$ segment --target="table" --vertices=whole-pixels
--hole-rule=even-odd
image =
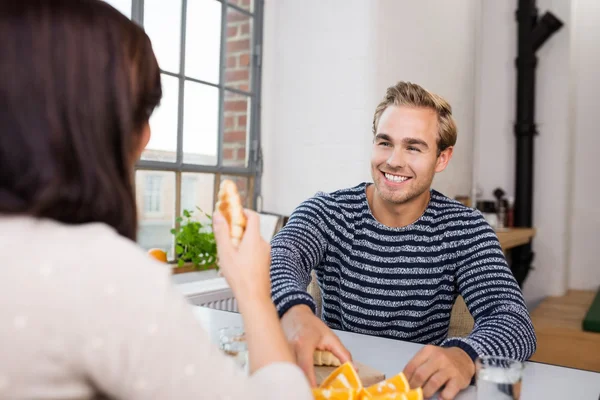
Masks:
[[[598,400],[600,395],[600,373],[591,372],[537,363],[528,362],[524,372],[522,400],[547,399],[559,399]],[[413,343],[345,332],[335,331],[356,360],[373,367],[385,373],[387,378],[400,372],[413,355],[423,346]],[[218,330],[222,327],[243,325],[240,314],[199,307],[194,307],[194,312],[201,324],[209,332],[213,342],[218,343]],[[456,400],[476,400],[475,387],[470,387],[458,396]]]

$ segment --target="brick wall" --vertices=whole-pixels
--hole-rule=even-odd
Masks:
[[[245,91],[250,91],[251,63],[251,37],[252,23],[251,18],[231,8],[227,11],[226,22],[226,53],[225,86]],[[246,166],[247,148],[247,139],[249,120],[250,97],[232,92],[226,91],[224,101],[224,131],[223,164],[227,166]],[[250,6],[250,0],[236,0],[235,4],[246,7]]]

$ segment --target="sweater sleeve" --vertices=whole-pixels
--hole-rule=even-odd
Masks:
[[[326,230],[326,203],[325,194],[320,194],[304,202],[294,211],[286,225],[272,240],[271,270],[272,297],[281,318],[292,306],[303,304],[310,306],[315,312],[315,302],[307,291],[307,287],[311,280],[311,272],[321,261],[327,247]]]
[[[85,307],[84,318],[77,324],[84,340],[73,342],[78,354],[77,361],[87,380],[101,392],[111,398],[138,400],[165,399],[281,399],[308,400],[312,398],[310,387],[302,371],[292,363],[275,363],[264,367],[249,376],[240,369],[230,357],[225,356],[211,339],[210,333],[204,330],[192,312],[192,307],[175,288],[170,279],[170,273],[162,265],[148,259],[147,255],[133,248],[134,244],[122,243],[109,244],[115,253],[119,255],[119,261],[102,268],[89,269],[95,272],[93,279],[86,277],[80,283],[86,288]]]
[[[495,232],[479,212],[475,211],[469,218],[476,223],[470,227],[473,233],[461,246],[461,259],[457,273],[457,281],[458,289],[475,321],[474,328],[471,334],[464,338],[448,338],[441,344],[446,347],[455,346],[467,352],[472,359],[484,355],[504,356],[519,360],[526,360],[534,354],[536,347],[536,335],[520,289],[508,266]]]

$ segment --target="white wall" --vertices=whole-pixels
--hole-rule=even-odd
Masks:
[[[342,2],[329,0],[266,0],[265,17],[262,126],[265,167],[263,178],[263,210],[288,214],[302,201],[320,190],[328,191],[351,186],[370,179],[371,122],[375,108],[389,86],[400,80],[410,80],[446,97],[453,106],[459,128],[459,141],[450,168],[436,178],[433,186],[450,196],[469,193],[471,184],[474,84],[473,80],[477,0],[454,2],[441,2],[437,0],[350,0]]]
[[[538,52],[536,120],[540,134],[536,137],[534,203],[534,224],[538,232],[534,241],[535,269],[529,276],[524,288],[525,299],[531,304],[548,295],[561,295],[569,288],[597,288],[600,284],[600,249],[597,245],[600,234],[600,209],[593,200],[600,195],[594,165],[595,153],[600,144],[597,128],[600,124],[597,75],[600,65],[598,46],[600,35],[600,3],[596,0],[537,0],[540,14],[549,9],[566,24]],[[515,116],[515,85],[516,23],[514,15],[516,2],[485,0],[483,4],[483,54],[481,62],[481,90],[478,94],[477,132],[475,158],[476,184],[487,198],[491,198],[493,189],[501,187],[514,195],[515,140],[512,126]]]
[[[524,295],[529,304],[534,303],[547,295],[562,295],[566,289],[568,224],[566,217],[568,197],[567,186],[571,175],[568,166],[569,156],[569,139],[570,37],[570,0],[538,0],[540,14],[549,9],[567,24],[538,50],[536,100],[536,120],[540,134],[535,138],[534,189],[534,224],[538,232],[533,245],[536,256],[533,264],[534,268],[525,282]],[[515,58],[517,50],[517,24],[515,19],[516,1],[484,0],[482,37],[484,42],[481,64],[481,90],[478,94],[479,110],[476,124],[480,128],[477,133],[475,157],[476,186],[480,188],[485,198],[492,199],[492,192],[497,187],[502,187],[510,196],[514,195],[515,165],[515,137],[513,131],[516,109],[516,79]]]
[[[578,289],[597,289],[600,285],[600,206],[598,200],[600,196],[600,179],[598,175],[598,152],[600,148],[600,99],[600,87],[598,76],[600,69],[600,3],[596,0],[574,0],[573,68],[575,72],[573,96],[574,125],[573,150],[572,199],[570,217],[571,226],[569,286]]]

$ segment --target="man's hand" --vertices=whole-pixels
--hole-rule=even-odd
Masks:
[[[443,387],[445,387],[441,393],[441,399],[446,400],[454,399],[460,390],[465,389],[469,384],[475,372],[475,366],[468,354],[458,347],[445,348],[429,345],[421,349],[405,367],[404,372],[408,380],[411,387],[422,387],[425,398],[431,397]]]
[[[293,352],[296,358],[297,363],[304,372],[312,386],[316,387],[316,380],[313,362],[313,354],[316,349],[329,351],[335,355],[342,363],[353,360],[348,350],[344,347],[339,339],[325,323],[315,316],[310,308],[305,305],[298,305],[293,307],[284,314],[281,320],[282,326],[286,336],[293,348]]]

